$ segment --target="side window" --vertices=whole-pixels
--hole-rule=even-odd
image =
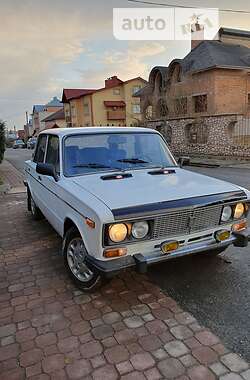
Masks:
[[[37,163],[42,163],[44,161],[44,157],[46,148],[47,135],[41,135],[38,139],[37,146],[33,161]]]
[[[59,159],[59,138],[56,136],[50,135],[48,141],[47,151],[45,163],[51,164],[55,166],[57,172],[58,174],[60,170]]]

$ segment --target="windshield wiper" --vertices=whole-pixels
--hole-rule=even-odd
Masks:
[[[78,168],[76,167],[82,168],[80,167],[85,168],[111,168],[110,166],[102,165],[104,164],[92,163],[89,163],[85,164],[81,164],[73,165],[74,168]]]
[[[116,161],[124,163],[138,164],[141,163],[143,164],[144,162],[145,164],[149,162],[147,161],[145,161],[141,159],[137,158],[126,158],[124,159],[119,159]]]

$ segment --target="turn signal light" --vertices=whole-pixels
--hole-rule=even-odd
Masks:
[[[92,220],[88,218],[87,219],[86,217],[85,222],[90,228],[94,229],[95,227],[95,222]]]
[[[235,224],[232,226],[232,230],[236,232],[237,231],[241,231],[247,228],[247,221],[244,220],[244,221],[239,222]]]
[[[214,235],[217,242],[221,242],[227,240],[230,236],[230,231],[226,230],[220,230],[214,233],[216,234]]]
[[[127,254],[127,249],[125,248],[116,248],[114,249],[108,249],[104,251],[103,256],[107,258],[110,258],[119,257],[123,256]]]
[[[179,242],[177,241],[168,241],[170,242],[166,242],[162,244],[161,248],[162,252],[166,254],[173,251],[177,250],[179,247]]]

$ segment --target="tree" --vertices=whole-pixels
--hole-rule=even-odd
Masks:
[[[4,123],[1,119],[0,121],[0,164],[2,161],[4,156],[5,148],[5,126],[6,128],[5,121]]]

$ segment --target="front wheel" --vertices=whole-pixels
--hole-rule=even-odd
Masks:
[[[64,263],[67,270],[72,280],[73,280],[77,287],[84,291],[92,291],[101,286],[102,281],[102,277],[98,271],[94,269],[89,267],[86,261],[87,250],[86,249],[83,241],[80,234],[76,228],[72,227],[66,233],[63,242],[63,249]]]

